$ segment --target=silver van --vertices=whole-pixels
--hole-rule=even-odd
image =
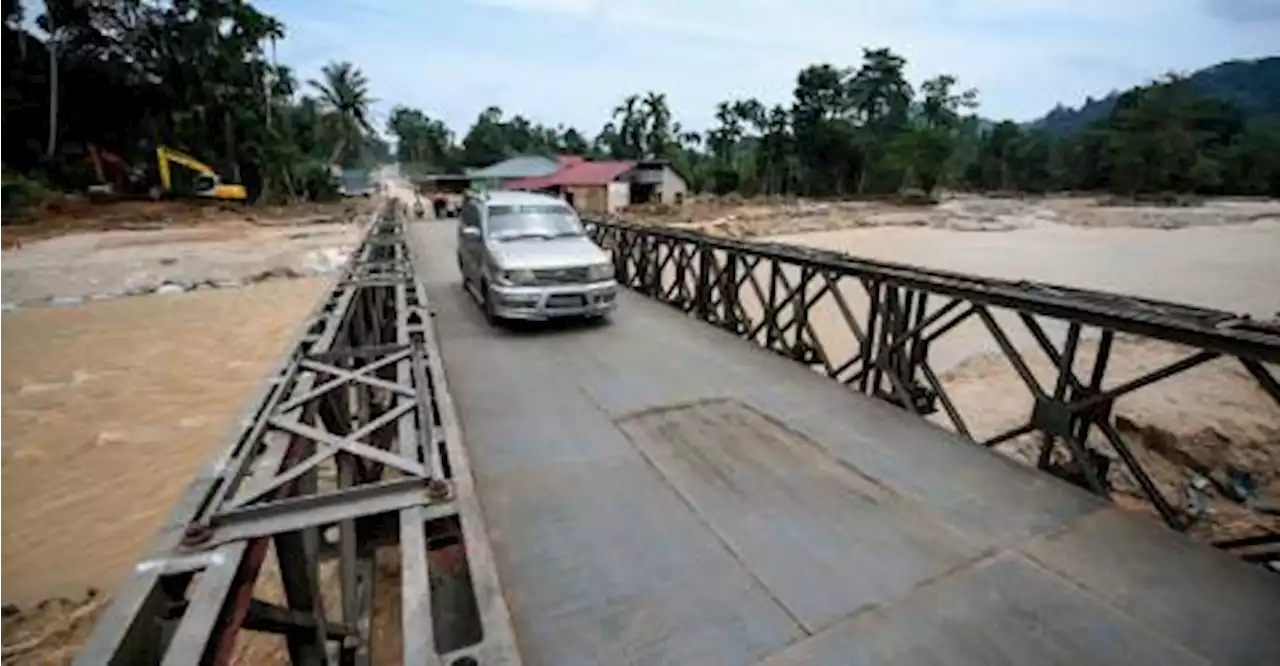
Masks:
[[[493,191],[468,197],[460,210],[457,243],[457,259],[464,286],[478,301],[491,324],[505,319],[542,320],[566,316],[605,317],[616,305],[617,288],[610,256],[587,237],[575,211],[561,199],[545,195],[519,192]]]

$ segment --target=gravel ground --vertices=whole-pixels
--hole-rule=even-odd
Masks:
[[[1257,223],[1280,224],[1280,201],[1217,199],[1186,207],[1107,205],[1105,201],[1094,197],[1060,197],[998,198],[963,195],[949,197],[937,206],[905,206],[873,201],[816,201],[778,197],[744,200],[732,198],[701,198],[679,209],[640,206],[625,216],[662,225],[696,229],[723,236],[744,238],[861,228],[892,227],[922,227],[964,232],[1014,231],[1059,226],[1093,229],[1178,229]]]

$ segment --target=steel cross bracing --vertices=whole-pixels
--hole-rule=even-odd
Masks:
[[[400,603],[402,664],[514,663],[519,661],[471,486],[469,470],[449,398],[423,286],[416,279],[406,243],[400,207],[390,203],[375,217],[341,274],[309,319],[281,367],[269,378],[247,416],[215,463],[192,485],[150,553],[120,589],[75,663],[80,664],[225,664],[231,661],[240,629],[283,634],[293,664],[369,664],[376,649],[372,634],[375,597],[382,605]],[[381,589],[375,577],[377,551],[399,545],[399,590]],[[273,551],[283,603],[272,603],[255,595]]]
[[[1114,459],[1124,466],[1164,521],[1176,530],[1188,530],[1195,518],[1167,488],[1162,490],[1111,421],[1110,414],[1117,398],[1218,358],[1234,357],[1280,407],[1280,385],[1267,365],[1280,363],[1280,325],[1223,312],[1173,303],[1025,281],[1008,281],[855,258],[834,252],[717,238],[696,232],[655,227],[614,220],[588,220],[587,233],[611,254],[619,283],[807,365],[856,390],[883,399],[924,417],[941,408],[953,430],[988,447],[1031,433],[1040,434],[1039,466],[1103,496],[1110,495],[1108,469]],[[1000,432],[975,434],[935,370],[930,352],[937,340],[976,320],[1019,377],[1034,405],[1024,423]],[[1109,362],[1117,335],[1144,337],[1186,346],[1185,358],[1120,382],[1109,381]],[[1270,531],[1217,544],[1253,561],[1275,563],[1280,557],[1280,535]],[[1050,381],[1043,385],[1010,337],[1010,325],[1023,328],[1035,354],[1043,354],[1056,370]],[[1227,496],[1239,492],[1212,470],[1199,470]],[[1080,353],[1085,339],[1097,341],[1091,359]],[[834,325],[815,326],[817,316]],[[1251,498],[1236,497],[1252,509]]]

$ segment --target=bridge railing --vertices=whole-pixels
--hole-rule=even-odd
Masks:
[[[1033,282],[1001,280],[864,259],[789,245],[748,242],[615,220],[587,220],[588,234],[611,254],[619,283],[810,367],[856,391],[880,398],[934,421],[986,447],[1020,444],[1027,461],[1103,496],[1113,495],[1113,479],[1123,478],[1172,529],[1189,530],[1205,512],[1187,504],[1193,497],[1152,477],[1150,466],[1162,463],[1126,440],[1112,413],[1118,399],[1219,359],[1232,359],[1261,388],[1263,405],[1280,424],[1280,386],[1268,365],[1280,363],[1280,326],[1227,312],[1122,295]],[[1217,542],[1253,561],[1276,559],[1278,521],[1248,493],[1257,471],[1192,469],[1195,486],[1213,485],[1263,531]],[[976,353],[982,357],[974,372],[993,374],[992,358],[1007,362],[1006,383],[957,382]],[[1148,341],[1163,342],[1151,362],[1134,364],[1124,355]],[[1014,401],[1016,408],[992,409],[991,404]],[[1117,461],[1128,477],[1111,473]]]
[[[373,653],[398,647],[395,663],[518,663],[510,621],[500,594],[445,377],[424,288],[416,276],[405,235],[403,207],[391,201],[373,220],[341,273],[320,300],[277,370],[269,377],[215,459],[189,487],[148,553],[118,590],[76,660],[75,664],[227,664],[235,655],[241,630],[284,636],[290,664],[369,663]],[[400,617],[398,630],[393,622],[375,630],[375,599],[385,599],[383,617]],[[378,552],[394,549],[399,576],[378,576],[390,565]]]

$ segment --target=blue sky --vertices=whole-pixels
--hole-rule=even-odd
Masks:
[[[1147,80],[1170,70],[1188,71],[1227,59],[1280,54],[1280,0],[348,0],[259,0],[258,5],[287,23],[288,36],[277,53],[305,79],[330,60],[352,60],[371,78],[379,124],[395,103],[419,107],[462,134],[484,107],[495,105],[545,123],[566,122],[594,135],[618,101],[629,93],[651,89],[667,92],[677,119],[694,130],[708,126],[716,101],[752,95],[770,103],[789,101],[797,70],[809,63],[857,64],[863,47],[888,46],[907,57],[912,83],[939,73],[954,73],[964,85],[978,88],[984,116],[1025,120],[1037,117],[1060,101],[1072,104]]]

